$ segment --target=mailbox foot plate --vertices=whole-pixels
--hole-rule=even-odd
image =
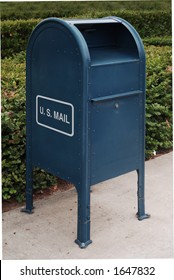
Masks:
[[[34,210],[34,206],[31,210],[26,208],[22,208],[20,211],[25,213],[32,214],[34,213],[33,208]]]
[[[78,244],[81,249],[83,249],[87,247],[88,245],[92,243],[92,240],[89,240],[85,242],[82,242],[77,239],[76,238],[75,243]]]
[[[139,221],[140,220],[141,221],[142,220],[150,218],[150,214],[146,214],[140,215],[137,213],[136,215]]]

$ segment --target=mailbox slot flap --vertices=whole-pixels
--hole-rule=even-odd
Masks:
[[[94,98],[89,101],[94,102],[96,103],[98,102],[111,101],[109,100],[120,98],[124,98],[137,95],[142,94],[142,91],[132,91],[130,92],[122,93],[111,95],[109,95],[101,97]]]
[[[87,46],[89,50],[91,61],[91,65],[97,65],[117,63],[139,59],[139,55],[136,43],[133,36],[127,28],[120,22],[122,21],[118,21],[111,19],[102,19],[99,21],[95,20],[87,21],[83,20],[74,22],[74,26],[78,29],[83,36],[86,42]]]

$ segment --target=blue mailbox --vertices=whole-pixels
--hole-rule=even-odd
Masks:
[[[36,26],[30,38],[27,51],[27,98],[26,102],[27,112],[26,124],[27,134],[27,142],[26,205],[25,212],[31,213],[33,208],[33,201],[32,172],[34,167],[38,167],[73,183],[77,189],[78,199],[78,223],[76,243],[83,249],[92,242],[90,238],[90,186],[125,173],[135,170],[138,175],[138,210],[137,215],[139,220],[150,217],[145,213],[144,198],[144,169],[145,99],[145,54],[141,39],[136,31],[129,23],[122,19],[114,17],[109,18],[82,20],[63,20],[55,18],[48,18]]]

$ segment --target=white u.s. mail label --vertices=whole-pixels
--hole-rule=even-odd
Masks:
[[[74,135],[74,106],[70,103],[64,101],[58,100],[43,96],[37,94],[36,99],[36,123],[39,125],[57,132],[71,137]]]

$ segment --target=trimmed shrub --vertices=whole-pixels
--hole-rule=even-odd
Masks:
[[[143,39],[143,43],[146,45],[163,46],[172,46],[172,40],[171,36],[166,36],[162,37],[155,37],[145,38]]]
[[[26,112],[25,103],[25,52],[18,54],[15,58],[3,59],[2,62],[2,98],[1,107],[2,151],[2,193],[3,199],[8,199],[12,196],[16,197],[17,201],[22,201],[24,198],[24,192],[26,183],[25,178],[26,167],[25,166],[25,145],[26,143],[25,138],[26,134],[25,127],[25,110]],[[34,183],[34,189],[43,188],[56,182],[54,177],[47,174],[43,171],[37,170],[39,169],[35,170]]]
[[[159,151],[172,148],[172,90],[172,61],[171,57],[172,53],[170,47],[156,47],[152,46],[150,47],[146,47],[147,63],[147,79],[146,102],[146,158],[150,157],[153,153],[153,151],[159,152]]]
[[[171,12],[171,0],[156,1],[152,1],[101,1],[103,2],[97,1],[75,1],[71,2],[67,1],[56,1],[39,2],[35,1],[31,2],[21,2],[23,1],[17,2],[6,3],[4,2],[0,3],[1,13],[1,20],[6,20],[10,19],[14,20],[19,19],[42,18],[50,17],[54,16],[59,17],[72,17],[76,15],[81,15],[85,13],[89,13],[90,14],[98,12],[103,12],[110,11],[111,15],[113,10],[118,12],[121,11],[127,12],[128,11],[146,11],[144,10],[151,11],[160,11],[158,10],[167,11]]]
[[[105,17],[110,15],[117,16],[123,18],[131,23],[139,33],[142,38],[150,37],[165,36],[171,36],[171,14],[167,12],[159,11],[140,11],[142,12],[136,11],[132,12],[124,11],[109,11],[99,12],[95,11],[90,12],[86,12],[86,14],[81,16],[79,15],[74,16],[74,18],[98,18]],[[1,24],[2,36],[2,58],[11,56],[16,53],[26,50],[27,44],[28,39],[31,33],[34,28],[42,19],[31,19],[29,20],[3,21]],[[52,14],[47,16],[53,16]]]
[[[33,19],[25,21],[26,20],[6,21],[5,21],[1,23],[1,27],[2,47],[2,58],[11,56],[22,51],[26,50],[28,40],[31,33],[34,28],[40,20],[31,20]]]

